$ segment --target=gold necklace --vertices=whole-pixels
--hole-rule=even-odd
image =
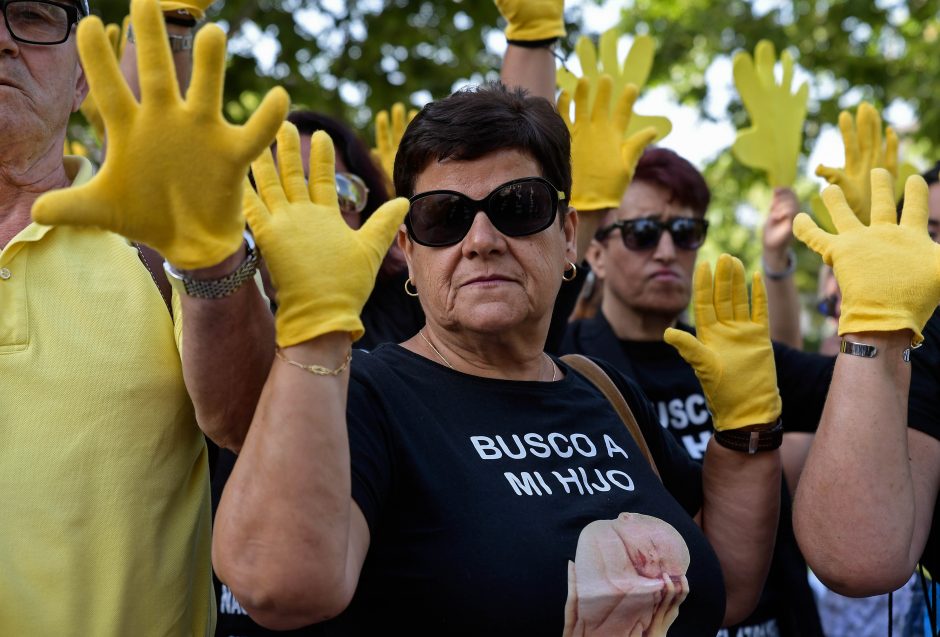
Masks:
[[[423,329],[419,330],[419,334],[424,341],[431,349],[444,363],[449,369],[455,369],[449,362],[433,344],[429,340],[425,335]],[[554,382],[557,378],[557,367],[548,355],[543,352],[543,354],[548,361],[552,368],[552,377],[550,382]]]

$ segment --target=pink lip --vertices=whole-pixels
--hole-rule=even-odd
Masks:
[[[680,279],[679,274],[671,270],[666,269],[662,269],[654,272],[649,276],[650,279],[659,280],[676,280]]]
[[[496,275],[491,275],[489,276],[482,276],[471,279],[462,284],[462,286],[479,286],[498,285],[499,283],[508,282],[510,279]]]

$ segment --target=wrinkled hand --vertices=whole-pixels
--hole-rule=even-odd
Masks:
[[[655,137],[656,131],[651,126],[623,141],[624,133],[630,121],[633,104],[637,96],[635,87],[627,85],[611,114],[609,96],[612,89],[611,77],[604,75],[598,79],[597,96],[590,110],[588,105],[591,83],[587,78],[580,78],[574,95],[575,113],[574,122],[570,117],[570,95],[563,91],[558,99],[558,109],[570,132],[572,140],[572,191],[569,202],[577,209],[587,211],[618,207],[624,192],[632,177],[638,160],[644,149]]]
[[[591,39],[586,36],[580,36],[576,45],[576,51],[582,71],[582,76],[591,81],[590,103],[595,99],[597,81],[603,73],[611,76],[613,84],[610,107],[614,108],[623,90],[630,84],[634,85],[639,94],[647,82],[652,67],[655,47],[653,39],[646,35],[635,36],[629,52],[620,64],[617,53],[617,42],[622,34],[621,30],[615,27],[603,33],[599,42],[600,54],[599,65],[597,51]],[[656,129],[656,140],[663,139],[671,130],[671,123],[668,118],[661,116],[646,116],[634,113],[625,132],[625,136],[630,136],[650,126]],[[570,94],[575,92],[579,78],[564,68],[560,68],[557,74],[558,87]]]
[[[752,285],[753,309],[749,308],[743,263],[735,258],[723,253],[718,260],[713,285],[710,266],[707,262],[700,263],[695,272],[693,300],[697,337],[684,331],[672,328],[666,330],[664,337],[693,368],[701,384],[712,415],[715,428],[719,431],[775,422],[781,411],[772,346],[770,341],[766,294],[760,275],[755,272]]]
[[[298,133],[294,125],[284,122],[277,136],[278,167],[274,163],[270,150],[266,150],[251,166],[259,194],[246,186],[244,196],[244,211],[277,289],[278,307],[276,317],[277,344],[282,348],[297,344],[330,332],[348,332],[354,341],[365,332],[359,315],[373,287],[378,269],[408,209],[408,201],[400,197],[380,207],[358,231],[351,229],[342,218],[336,193],[334,149],[329,135],[318,130],[311,139],[309,187],[304,178]]]
[[[861,102],[854,120],[848,111],[842,111],[839,116],[839,125],[843,138],[845,157],[845,166],[841,169],[820,165],[816,170],[817,175],[825,178],[829,183],[840,187],[848,204],[862,222],[867,224],[870,218],[871,204],[870,173],[873,168],[884,168],[896,180],[898,176],[898,137],[890,126],[885,129],[883,141],[881,116],[875,108],[866,102]]]
[[[376,147],[372,151],[373,158],[382,168],[385,174],[389,197],[394,194],[393,174],[395,158],[407,125],[413,120],[417,113],[416,109],[409,109],[406,117],[404,104],[399,102],[393,105],[391,111],[391,124],[389,120],[389,113],[385,110],[380,111],[375,118]]]
[[[99,142],[104,140],[104,123],[94,98],[90,91],[81,105],[80,111],[92,128],[96,135]],[[121,59],[124,44],[126,40],[127,25],[129,24],[129,17],[125,17],[122,25],[112,24],[108,24],[105,28],[105,33],[113,51],[114,55],[117,60]]]
[[[822,256],[825,263],[832,266],[842,294],[839,334],[873,331],[912,330],[914,345],[923,340],[922,329],[940,301],[940,246],[932,241],[927,232],[928,206],[928,187],[920,176],[911,176],[906,182],[903,212],[899,224],[894,201],[892,176],[886,169],[873,169],[870,176],[872,199],[870,226],[863,225],[838,186],[829,186],[823,192],[823,198],[839,234],[830,234],[822,230],[805,214],[798,215],[794,223],[796,237]]]
[[[767,173],[769,184],[774,187],[790,187],[795,180],[798,160],[801,150],[809,86],[804,82],[795,93],[791,92],[793,61],[789,52],[783,52],[780,58],[783,72],[781,83],[777,84],[774,76],[775,50],[772,43],[763,39],[756,47],[754,59],[746,52],[739,52],[733,59],[733,73],[736,86],[752,123],[750,127],[739,132],[732,148],[733,154],[741,163]]]
[[[155,248],[177,269],[194,269],[216,265],[236,252],[242,241],[244,222],[241,210],[242,186],[250,161],[271,143],[288,107],[288,97],[282,88],[273,89],[244,126],[231,126],[221,115],[226,40],[221,29],[211,24],[200,30],[195,40],[193,80],[185,100],[180,96],[161,10],[155,0],[131,0],[131,18],[136,35],[142,101],[137,103],[121,73],[101,21],[95,17],[83,19],[78,26],[78,47],[91,90],[101,112],[108,135],[108,152],[100,172],[84,186],[45,194],[33,206],[33,216],[39,223],[99,226]]]
[[[160,7],[162,11],[167,12],[181,9],[187,11],[194,19],[199,20],[203,19],[208,8],[213,2],[213,0],[160,0]]]
[[[536,41],[565,36],[566,32],[563,19],[564,5],[564,0],[494,0],[500,13],[507,22],[505,33],[507,40],[528,41]]]
[[[799,202],[793,190],[789,188],[775,188],[769,213],[764,225],[762,235],[764,252],[783,254],[791,244],[793,220],[800,211]]]

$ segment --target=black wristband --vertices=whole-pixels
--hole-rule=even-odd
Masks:
[[[525,48],[549,48],[557,42],[558,36],[540,40],[507,40],[508,43],[513,45]]]
[[[771,451],[777,449],[781,446],[783,432],[782,421],[779,417],[773,428],[761,431],[751,430],[730,430],[716,431],[713,436],[716,442],[729,449],[752,454],[762,451]]]

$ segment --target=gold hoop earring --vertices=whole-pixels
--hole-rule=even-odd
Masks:
[[[407,295],[411,297],[417,297],[419,296],[417,288],[412,281],[410,277],[404,282],[404,290]],[[414,292],[409,288],[409,284],[413,288]]]
[[[567,261],[567,266],[563,273],[562,281],[569,282],[575,279],[577,275],[577,267],[572,261]]]

